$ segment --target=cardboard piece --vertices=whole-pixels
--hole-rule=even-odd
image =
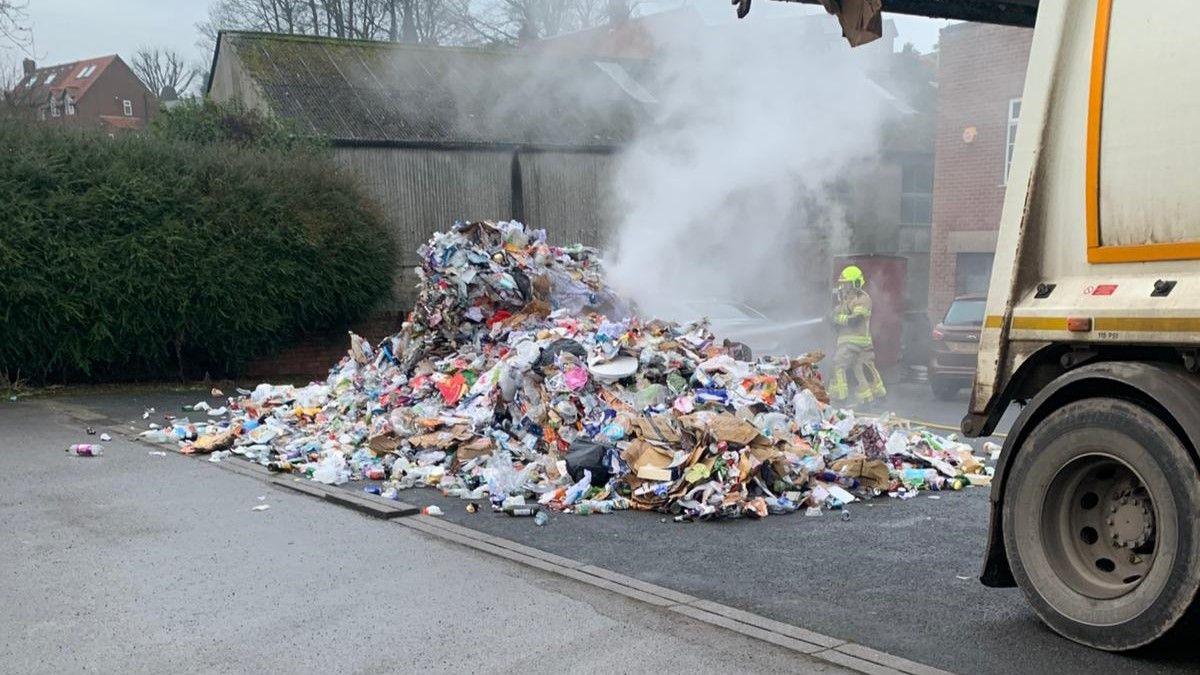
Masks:
[[[444,429],[411,437],[408,442],[415,448],[445,450],[471,439],[473,435],[469,428],[465,424],[448,430]]]
[[[739,446],[746,446],[751,444],[759,435],[758,429],[749,422],[729,413],[721,413],[714,415],[703,413],[696,413],[682,418],[689,428],[702,429],[708,432],[718,442],[722,441]]]
[[[853,457],[836,461],[832,466],[833,470],[845,476],[856,478],[866,487],[882,490],[886,490],[892,481],[886,464],[881,460],[870,460],[863,457]]]
[[[235,424],[224,431],[199,437],[196,441],[180,450],[185,454],[206,454],[227,449],[232,446],[241,428],[241,424]]]
[[[668,444],[678,444],[681,438],[681,432],[674,419],[667,415],[656,415],[654,416],[644,416],[636,418],[636,424],[640,438]]]
[[[374,452],[381,455],[395,451],[402,444],[402,439],[392,431],[387,431],[371,437],[368,441],[368,447]]]
[[[494,447],[492,439],[487,437],[476,437],[467,442],[460,444],[456,452],[453,468],[456,471],[463,464],[478,457],[492,454]]]

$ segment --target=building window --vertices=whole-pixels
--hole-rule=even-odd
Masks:
[[[133,116],[133,108],[131,100],[123,100],[123,112],[125,116],[129,117]]]
[[[90,76],[94,73],[96,69],[96,65],[88,65],[81,70],[76,77],[81,80]]]
[[[994,253],[986,252],[965,252],[956,254],[955,266],[955,291],[956,295],[966,295],[971,294],[986,295],[988,289],[994,257]]]
[[[61,111],[58,105],[57,101],[53,95],[51,95],[49,101],[49,106],[51,118],[52,117],[56,118],[61,116]]]
[[[1007,182],[1011,166],[1021,108],[1021,98],[1009,100],[1008,108],[1006,146],[1004,172],[1004,180]]]
[[[52,83],[55,80],[57,73],[51,73],[47,75],[45,80],[43,84],[48,85]]]
[[[900,224],[905,226],[918,225],[927,227],[931,225],[933,177],[933,167],[930,161],[915,160],[902,163],[901,169],[901,217]]]
[[[65,115],[72,116],[76,114],[76,110],[75,101],[69,93],[64,93],[64,99]]]

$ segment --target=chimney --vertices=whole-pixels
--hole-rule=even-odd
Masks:
[[[25,58],[22,63],[24,75],[28,76],[36,71],[36,64],[34,60],[29,58]]]

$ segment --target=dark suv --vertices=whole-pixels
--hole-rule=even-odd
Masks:
[[[954,398],[963,387],[970,386],[975,374],[980,335],[984,318],[986,297],[979,295],[965,295],[955,299],[947,311],[944,318],[932,331],[933,346],[928,376],[931,388],[936,397],[944,400]]]

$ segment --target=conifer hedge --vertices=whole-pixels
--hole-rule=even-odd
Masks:
[[[360,319],[389,296],[396,252],[380,213],[349,176],[338,170],[324,150],[181,138],[170,130],[113,138],[97,133],[64,131],[12,120],[0,120],[0,377],[35,381],[110,380],[233,374],[250,359],[276,351],[311,331],[327,330]]]

